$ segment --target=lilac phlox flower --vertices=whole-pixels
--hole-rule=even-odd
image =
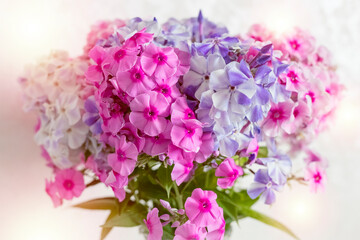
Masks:
[[[90,131],[94,134],[98,134],[102,133],[102,129],[101,127],[102,123],[102,119],[100,118],[99,111],[96,105],[95,97],[94,96],[90,96],[85,102],[84,104],[85,112],[82,118],[83,122],[90,127]]]
[[[209,83],[211,71],[212,72],[216,70],[223,69],[226,65],[225,61],[220,55],[216,54],[211,54],[206,57],[195,54],[196,55],[191,57],[190,66],[190,70],[184,75],[183,80],[183,88],[186,89],[192,86],[197,91],[193,94],[199,101],[201,98],[201,94],[209,89]]]
[[[270,44],[263,46],[259,51],[258,53],[252,60],[249,64],[251,69],[253,68],[257,68],[266,64],[271,60],[273,51],[273,45],[271,44]]]
[[[269,175],[273,182],[279,185],[283,185],[287,182],[287,177],[291,172],[292,167],[292,163],[290,159],[287,155],[276,155],[266,158],[259,158],[258,161],[267,166],[268,171],[268,175]]]
[[[241,114],[245,114],[244,106],[250,105],[251,99],[256,92],[256,85],[249,67],[243,59],[240,63],[236,62],[232,62],[226,65],[225,69],[218,70],[211,73],[210,78],[210,82],[209,87],[216,92],[212,96],[214,107],[222,111],[228,111],[237,113]]]
[[[79,102],[80,104],[80,99],[74,94],[66,93],[64,92],[56,99],[55,104],[55,108],[58,114],[59,118],[63,118],[66,119],[69,125],[72,125],[76,123],[81,119],[80,109]]]
[[[239,39],[235,37],[216,37],[211,39],[207,39],[201,43],[195,42],[194,45],[198,52],[205,56],[209,55],[207,54],[212,54],[217,53],[221,55],[223,57],[227,56],[229,49],[230,48],[237,45],[239,43]]]
[[[290,98],[291,92],[287,90],[286,89],[286,83],[283,82],[279,77],[279,76],[287,70],[289,66],[288,64],[283,63],[275,58],[273,58],[272,61],[273,71],[268,75],[277,80],[274,83],[269,86],[269,90],[271,94],[272,100],[275,103],[281,102],[285,101]]]
[[[247,191],[250,198],[254,199],[258,197],[261,194],[260,200],[265,202],[265,204],[271,204],[275,202],[276,198],[274,190],[277,191],[281,191],[283,187],[282,185],[279,185],[272,181],[266,169],[261,169],[256,172],[254,180],[254,183],[251,184]]]
[[[212,96],[213,92],[212,90],[208,90],[202,94],[198,108],[196,111],[197,118],[203,125],[203,131],[206,132],[212,131],[212,128],[215,122],[213,116],[213,105]]]

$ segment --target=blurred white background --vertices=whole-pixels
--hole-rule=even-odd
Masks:
[[[16,78],[22,71],[25,64],[34,62],[37,57],[48,53],[52,49],[65,49],[73,56],[80,54],[91,24],[100,19],[127,18],[138,16],[145,18],[156,16],[161,23],[170,17],[184,18],[196,16],[200,8],[204,15],[214,21],[227,25],[231,33],[245,33],[252,23],[264,23],[271,29],[279,33],[297,26],[310,30],[319,42],[330,48],[338,67],[338,74],[347,88],[342,104],[330,129],[315,141],[314,148],[330,161],[327,190],[321,194],[310,194],[307,188],[296,185],[278,195],[278,201],[271,207],[258,204],[256,208],[288,225],[303,240],[314,240],[359,239],[360,195],[359,169],[360,131],[360,0],[272,0],[203,0],[150,1],[104,0],[0,0],[0,180],[0,239],[9,240],[99,240],[100,228],[106,217],[106,212],[95,212],[70,208],[68,203],[59,209],[54,209],[44,190],[44,178],[50,176],[50,171],[46,167],[38,149],[33,140],[33,127],[36,121],[33,115],[23,113],[21,107],[21,93]],[[291,240],[291,238],[282,232],[250,219],[241,220],[238,226],[234,225],[232,239],[262,239]],[[108,240],[119,239],[143,239],[136,228],[128,229],[117,228],[108,236]],[[94,197],[109,196],[110,192],[100,187],[95,187],[85,191],[82,197],[74,202],[83,201]]]

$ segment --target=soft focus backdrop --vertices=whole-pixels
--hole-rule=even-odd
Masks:
[[[22,71],[25,64],[32,63],[41,55],[48,54],[51,49],[65,49],[73,56],[80,54],[91,24],[100,19],[127,18],[138,16],[145,18],[156,16],[161,23],[170,17],[183,18],[195,16],[201,8],[205,17],[227,25],[231,33],[244,33],[252,23],[264,23],[272,30],[280,33],[297,26],[310,30],[319,42],[327,46],[333,54],[340,78],[347,87],[343,101],[329,130],[321,135],[314,143],[314,148],[329,160],[328,181],[326,192],[315,195],[310,193],[306,187],[295,185],[278,196],[278,201],[271,207],[258,204],[255,208],[287,224],[302,240],[318,240],[359,239],[358,232],[360,212],[360,184],[359,177],[360,161],[358,152],[360,148],[360,14],[360,1],[356,0],[240,0],[185,0],[167,1],[153,0],[149,1],[123,0],[0,0],[0,157],[0,239],[9,240],[98,240],[100,232],[99,225],[103,224],[107,213],[73,209],[68,202],[62,207],[55,209],[45,192],[44,178],[50,176],[50,170],[46,168],[38,147],[33,142],[33,127],[36,121],[33,115],[23,113],[21,107],[21,93],[16,78]],[[250,219],[240,220],[238,227],[234,225],[232,239],[265,239],[287,240],[292,239],[282,232]],[[109,240],[118,239],[143,239],[137,228],[125,229],[116,228],[108,237]],[[95,197],[107,196],[111,193],[99,186],[86,190],[81,198],[73,202],[79,202]]]

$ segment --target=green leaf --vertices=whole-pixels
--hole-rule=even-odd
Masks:
[[[173,182],[171,178],[171,175],[172,167],[168,166],[166,169],[164,166],[161,166],[157,171],[157,176],[162,186],[165,188],[167,195],[168,199],[170,197],[170,193],[173,186]]]
[[[73,207],[86,209],[95,210],[114,210],[118,208],[119,204],[117,199],[112,197],[108,197],[106,198],[101,198],[90,200],[89,201],[74,205]]]
[[[245,215],[252,218],[262,222],[283,231],[291,236],[295,239],[299,240],[299,238],[288,228],[283,224],[276,220],[270,217],[256,211],[252,209],[248,208],[242,208],[241,212]]]
[[[105,239],[108,234],[109,234],[112,229],[112,227],[103,227],[101,232],[101,236],[100,239],[103,240]],[[105,222],[105,224],[109,222],[111,219],[117,215],[117,212],[115,211],[111,211]]]
[[[239,194],[237,193],[233,193],[234,195],[232,196],[239,196],[239,198],[243,197],[245,199],[241,200],[236,200],[236,198],[231,198],[231,194],[227,195],[226,193],[220,191],[216,191],[218,195],[218,199],[219,205],[222,204],[226,205],[231,205],[238,210],[238,218],[243,218],[244,216],[253,218],[264,223],[279,229],[285,232],[296,239],[299,239],[291,230],[284,225],[278,221],[272,218],[258,212],[250,208],[250,207],[253,203],[255,203],[248,200],[247,201],[243,191]],[[225,213],[225,208],[224,211]]]
[[[143,219],[147,218],[146,217],[147,210],[144,206],[140,204],[134,203],[133,205],[125,209],[124,212],[113,217],[102,226],[103,228],[120,227],[133,227],[142,224]]]

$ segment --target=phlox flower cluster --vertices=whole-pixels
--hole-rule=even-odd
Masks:
[[[172,208],[169,202],[159,199],[153,201],[144,223],[148,230],[148,239],[153,240],[161,239],[167,226],[174,229],[174,239],[223,239],[226,225],[223,208],[218,204],[216,191],[224,192],[236,189],[236,182],[245,175],[253,175],[254,181],[246,190],[251,200],[259,197],[266,205],[275,202],[275,192],[280,191],[289,180],[296,180],[309,183],[312,191],[324,189],[326,161],[307,147],[314,137],[326,127],[328,120],[334,112],[342,90],[330,59],[330,53],[324,46],[316,47],[314,38],[300,29],[286,35],[278,37],[261,25],[255,25],[244,36],[233,36],[228,33],[227,28],[204,19],[200,11],[199,17],[182,20],[171,19],[161,25],[154,19],[149,21],[136,18],[124,21],[120,20],[100,22],[94,26],[88,36],[83,57],[71,59],[65,52],[55,52],[29,69],[20,80],[24,90],[25,109],[36,111],[39,121],[36,131],[35,138],[56,177],[54,181],[46,181],[46,190],[56,206],[61,205],[63,200],[78,197],[85,188],[84,175],[91,175],[93,179],[90,185],[99,182],[112,189],[119,202],[136,195],[128,186],[136,182],[147,164],[154,163],[151,172],[161,168],[171,169],[170,177],[175,187],[189,185],[198,174],[214,171],[211,178],[216,178],[217,186],[215,191],[207,190],[207,186],[197,186],[185,200],[179,199],[177,208]],[[292,157],[301,152],[306,153],[306,167],[304,176],[292,175]]]

